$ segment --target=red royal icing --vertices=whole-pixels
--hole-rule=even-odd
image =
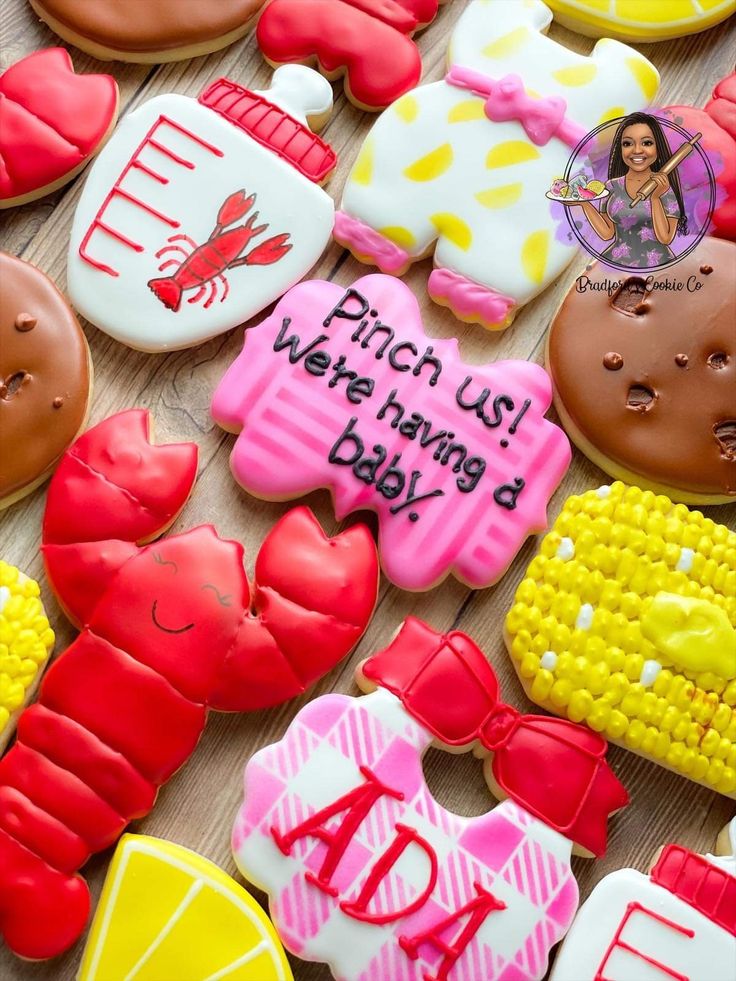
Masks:
[[[640,917],[645,917],[654,921],[664,928],[691,938],[695,935],[693,931],[680,925],[659,913],[644,906],[638,902],[633,901],[627,904],[626,912],[597,970],[593,981],[614,981],[606,972],[607,966],[613,954],[619,949],[623,950],[629,955],[653,967],[657,975],[661,974],[663,979],[669,978],[673,981],[691,981],[691,979],[657,959],[643,952],[624,940],[622,935],[630,920]]]
[[[85,627],[45,675],[37,703],[20,715],[16,744],[0,763],[0,930],[11,950],[33,959],[55,956],[75,941],[84,928],[90,904],[86,885],[74,873],[91,854],[112,845],[128,823],[151,810],[158,788],[189,758],[203,731],[208,709],[237,710],[262,708],[301,693],[354,647],[371,616],[377,592],[378,564],[374,542],[364,525],[329,540],[308,508],[296,508],[285,515],[263,542],[252,592],[244,571],[242,545],[221,539],[209,525],[137,549],[131,541],[150,538],[169,524],[184,504],[196,473],[195,445],[150,446],[148,413],[133,410],[108,419],[81,437],[64,457],[50,485],[44,530],[46,567],[65,608]]]
[[[679,845],[670,844],[665,847],[650,874],[652,881],[669,891],[731,934],[736,938],[736,877],[703,857]]]
[[[344,71],[351,96],[357,103],[376,110],[386,107],[418,83],[422,72],[420,53],[409,35],[435,18],[439,0],[272,0],[262,14],[257,27],[257,39],[265,58],[274,63],[300,62],[317,57],[320,68],[328,74]]]
[[[118,101],[117,83],[110,75],[75,75],[70,55],[64,48],[50,48],[33,53],[12,65],[0,78],[0,201],[22,196],[60,180],[90,157],[96,151],[115,118]]]
[[[524,715],[500,701],[497,677],[480,649],[466,634],[455,631],[443,636],[418,619],[408,617],[390,647],[368,659],[363,667],[365,677],[395,694],[403,703],[407,711],[440,741],[451,746],[469,746],[476,742],[494,753],[491,768],[494,779],[508,796],[556,830],[600,857],[605,852],[607,815],[629,803],[627,793],[605,762],[607,743],[601,735],[564,720],[535,715]]]

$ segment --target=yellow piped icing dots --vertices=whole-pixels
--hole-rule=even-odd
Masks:
[[[49,625],[40,597],[39,585],[16,568],[0,560],[0,747],[5,742],[11,717],[23,707],[30,689],[45,666],[54,643],[54,634]]]
[[[91,928],[78,977],[79,981],[231,981],[293,981],[293,976],[273,925],[255,899],[240,885],[217,866],[186,848],[161,839],[129,834],[122,837],[115,851]]]
[[[506,642],[525,689],[537,704],[572,721],[583,722],[611,739],[720,792],[736,798],[736,533],[682,504],[673,504],[668,497],[617,482],[569,499],[528,568],[506,620]]]

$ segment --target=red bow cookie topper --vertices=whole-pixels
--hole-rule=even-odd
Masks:
[[[185,503],[196,477],[197,449],[192,443],[152,447],[148,439],[148,413],[136,409],[110,418],[82,436],[65,455],[50,485],[43,531],[43,549],[48,577],[73,622],[82,628],[78,638],[47,672],[37,702],[20,716],[15,747],[0,761],[0,931],[11,950],[30,959],[50,958],[68,948],[82,932],[89,912],[89,888],[76,872],[92,854],[111,846],[129,822],[150,812],[158,790],[188,759],[202,734],[208,710],[243,711],[274,705],[302,692],[341,659],[358,640],[370,618],[376,599],[378,569],[375,547],[367,529],[361,525],[329,540],[308,508],[292,509],[270,532],[258,553],[252,590],[244,573],[242,545],[221,539],[210,525],[140,547],[169,527]]]
[[[316,62],[321,71],[331,80],[344,75],[347,96],[359,107],[372,112],[385,108],[418,83],[422,73],[421,56],[411,36],[433,20],[443,0],[271,0],[258,22],[256,37],[265,58],[274,65],[290,62]]]
[[[335,976],[346,981],[539,981],[546,972],[549,951],[571,925],[579,895],[570,865],[573,840],[600,855],[605,849],[607,816],[627,803],[627,794],[605,762],[606,740],[567,722],[521,714],[499,700],[497,678],[478,647],[463,633],[440,634],[419,620],[408,618],[389,647],[364,663],[357,681],[368,694],[358,699],[332,693],[312,701],[299,712],[281,742],[258,752],[246,765],[244,802],[233,828],[233,851],[245,877],[267,891],[273,920],[287,946],[302,958],[328,961]],[[430,795],[422,769],[422,755],[436,739],[446,747],[468,749],[479,743],[494,756],[483,763],[490,789],[500,786],[505,800],[485,814],[466,819],[441,807]]]
[[[35,52],[15,63],[0,76],[0,209],[27,203],[60,188],[77,175],[104,143],[115,125],[118,107],[118,88],[114,79],[107,75],[76,75],[69,53],[61,48],[50,48]]]

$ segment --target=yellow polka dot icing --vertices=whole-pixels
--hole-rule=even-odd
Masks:
[[[54,644],[54,634],[49,625],[40,597],[39,584],[0,559],[0,749],[6,744],[12,734],[15,719],[34,689],[45,666]]]
[[[531,699],[551,712],[588,725],[616,742],[724,794],[736,797],[736,534],[702,514],[659,494],[616,483],[568,499],[551,532],[543,538],[539,552],[531,561],[506,619],[506,639],[515,667]]]
[[[294,981],[277,933],[259,904],[245,889],[214,864],[183,847],[161,839],[130,834],[122,837],[113,857],[93,921],[78,977],[79,981],[201,981],[218,978],[228,981]]]
[[[404,170],[404,174],[409,180],[417,182],[426,182],[435,180],[449,169],[453,161],[454,155],[452,147],[449,143],[445,143],[414,162]]]
[[[627,41],[652,41],[677,37],[701,31],[714,26],[736,11],[736,0],[547,0],[555,15],[555,19],[567,27],[592,37],[608,36]]]

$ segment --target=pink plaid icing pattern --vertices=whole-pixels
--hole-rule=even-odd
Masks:
[[[257,753],[245,768],[245,800],[233,829],[233,850],[242,873],[269,893],[271,914],[287,947],[306,959],[328,961],[336,977],[350,981],[423,981],[439,969],[445,955],[430,941],[419,946],[419,958],[413,961],[398,943],[399,937],[417,937],[456,912],[476,896],[476,882],[506,904],[507,909],[489,912],[478,932],[448,973],[449,981],[526,981],[544,976],[551,947],[565,935],[577,908],[578,888],[569,866],[570,843],[509,800],[483,816],[465,819],[441,808],[426,790],[420,756],[432,740],[389,693],[380,691],[359,699],[338,695],[323,696],[305,707],[293,721],[282,741]],[[438,876],[430,897],[417,911],[385,925],[365,924],[345,915],[338,903],[356,898],[374,862],[394,838],[397,821],[416,829],[437,854]],[[344,853],[329,883],[337,889],[336,898],[324,893],[305,878],[306,870],[318,874],[328,846],[311,835],[296,839],[287,857],[274,845],[272,826],[285,833],[365,781],[358,768],[366,765],[384,784],[405,794],[403,802],[383,795],[376,801]],[[370,903],[370,912],[404,909],[426,887],[429,863],[423,853],[424,871],[413,872],[407,859],[411,845],[382,882]],[[442,939],[451,945],[468,917],[448,928]],[[344,816],[338,813],[325,826],[333,832]]]

